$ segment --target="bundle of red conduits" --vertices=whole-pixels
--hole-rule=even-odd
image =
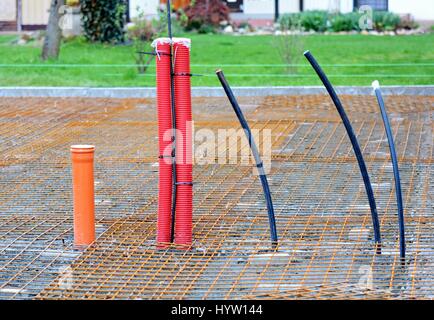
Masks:
[[[171,40],[167,38],[161,38],[154,41],[154,46],[157,56],[157,99],[159,150],[159,189],[157,235],[158,248],[166,248],[171,241],[172,219],[171,215],[172,201],[172,187],[174,182],[172,178],[172,136],[171,87],[171,70],[170,66],[171,60],[171,42],[173,46],[174,76],[176,125],[177,132],[176,137],[176,177],[177,185],[176,202],[175,229],[174,242],[183,249],[189,248],[192,242],[192,141],[191,137],[192,131],[191,91],[190,70],[190,39],[175,39]]]

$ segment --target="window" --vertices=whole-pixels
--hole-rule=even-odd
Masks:
[[[359,8],[360,6],[367,5],[371,7],[372,7],[373,10],[382,11],[388,11],[388,0],[354,0],[354,8]]]

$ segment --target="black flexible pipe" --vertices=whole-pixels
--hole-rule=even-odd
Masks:
[[[172,201],[171,224],[171,242],[174,242],[176,211],[177,187],[176,168],[176,116],[175,99],[174,70],[173,61],[174,63],[173,50],[172,34],[171,13],[171,1],[167,0],[167,8],[168,30],[168,35],[170,40],[171,52],[170,74],[171,80],[171,102],[172,122],[172,126],[173,130],[172,135],[172,179],[173,183],[172,190]]]
[[[405,234],[404,213],[401,186],[400,177],[398,163],[393,136],[384,102],[382,96],[380,88],[378,81],[374,81],[372,85],[374,89],[380,109],[388,141],[393,168],[394,177],[395,183],[395,190],[397,203],[399,224],[400,240],[400,257],[404,263],[406,249]]]
[[[267,178],[263,167],[263,163],[260,157],[258,149],[254,140],[250,129],[247,122],[231,89],[230,86],[225,78],[223,71],[217,69],[216,73],[227,96],[245,133],[249,143],[250,148],[254,157],[256,165],[257,166],[266,201],[268,213],[272,246],[274,249],[278,243],[278,239],[273,205],[271,195]]]
[[[358,163],[363,179],[369,202],[373,224],[375,241],[377,250],[376,251],[377,253],[381,253],[381,237],[380,228],[377,209],[374,195],[368,172],[366,166],[360,147],[350,122],[343,107],[341,102],[326,75],[310,52],[311,51],[306,51],[304,55],[310,63],[318,75],[328,92],[335,105],[338,112],[342,120],[350,140],[357,159]]]

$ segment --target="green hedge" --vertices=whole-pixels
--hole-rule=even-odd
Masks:
[[[342,14],[343,13],[329,13],[326,11],[307,11],[299,13],[285,14],[281,16],[279,22],[282,30],[299,30],[320,32],[329,31],[337,32],[346,31],[360,31],[359,22],[361,14],[354,12]],[[400,23],[400,19],[399,15],[389,12],[376,11],[373,16],[373,28],[378,31],[389,31],[396,30]]]
[[[360,31],[359,22],[360,18],[360,14],[359,14],[355,12],[351,12],[353,13],[341,14],[336,14],[331,16],[330,19],[330,26],[331,30],[335,32],[348,31],[354,31],[352,30]]]
[[[101,42],[116,43],[124,41],[124,27],[126,8],[126,0],[80,0],[80,3],[82,15],[82,23],[84,31],[84,34],[87,40],[95,42]]]
[[[312,30],[318,32],[323,32],[327,30],[328,26],[328,13],[325,11],[309,11],[302,13],[300,16],[300,25],[303,29],[308,31]]]
[[[374,28],[378,31],[392,31],[396,30],[401,20],[399,16],[395,14],[388,12],[382,12],[376,11],[378,12],[374,12],[373,19],[374,24]]]

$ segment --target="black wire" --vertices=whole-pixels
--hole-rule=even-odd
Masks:
[[[397,156],[393,136],[384,102],[382,96],[381,92],[379,88],[374,88],[374,89],[381,112],[382,117],[388,141],[393,167],[394,176],[395,184],[395,190],[397,203],[399,224],[400,238],[400,256],[404,264],[405,262],[405,255],[406,249],[405,236],[404,213],[402,197],[400,177]]]
[[[226,79],[225,78],[224,74],[221,70],[217,70],[216,73],[236,114],[241,125],[247,137],[249,144],[250,148],[255,159],[256,165],[257,166],[266,201],[268,212],[269,223],[270,227],[271,238],[273,249],[278,245],[278,239],[273,205],[270,191],[266,175],[264,171],[263,164],[261,159],[250,129],[246,120],[232,91]]]
[[[167,0],[167,11],[168,27],[168,35],[170,39],[171,41],[172,39],[172,32],[171,15],[171,5],[170,0]]]
[[[171,217],[171,242],[174,243],[175,231],[176,208],[177,192],[177,188],[176,165],[176,129],[175,90],[174,80],[173,51],[172,35],[171,16],[171,5],[170,0],[167,0],[167,8],[168,30],[168,35],[170,40],[171,54],[170,70],[171,86],[171,101],[172,123],[172,130],[173,128],[172,137],[172,178],[173,182],[172,189],[172,208]]]
[[[381,253],[381,237],[380,228],[377,209],[374,195],[368,172],[366,166],[360,147],[350,122],[346,114],[341,102],[336,93],[333,87],[324,72],[321,68],[318,63],[309,51],[305,51],[304,55],[310,63],[323,83],[335,105],[338,112],[342,120],[350,140],[357,159],[358,163],[364,183],[369,202],[373,224],[375,241],[377,249],[377,253]]]

